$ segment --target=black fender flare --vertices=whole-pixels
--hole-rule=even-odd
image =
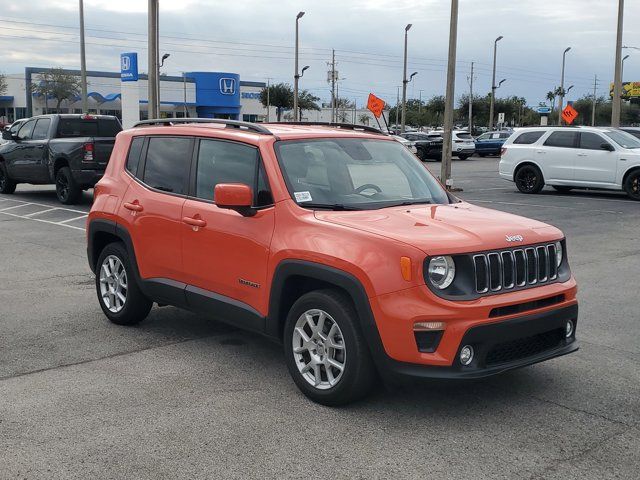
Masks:
[[[87,256],[91,270],[95,273],[95,268],[99,255],[95,248],[95,240],[99,232],[107,233],[119,239],[124,244],[133,266],[135,278],[139,281],[140,277],[135,251],[131,237],[126,228],[112,220],[98,218],[90,221],[87,230]]]
[[[322,264],[308,261],[291,259],[281,261],[275,269],[271,286],[269,304],[269,312],[266,324],[266,334],[271,337],[281,339],[280,332],[280,326],[283,319],[282,305],[287,294],[284,287],[288,278],[295,277],[302,277],[315,280],[338,287],[347,293],[351,299],[358,315],[360,329],[366,340],[375,363],[380,368],[384,362],[388,358],[384,349],[366,291],[362,283],[354,275],[339,269]]]

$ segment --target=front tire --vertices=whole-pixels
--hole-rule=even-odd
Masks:
[[[78,186],[73,178],[71,171],[69,167],[61,167],[56,174],[56,192],[58,200],[63,204],[69,205],[77,203],[82,193],[82,189]]]
[[[17,184],[12,180],[9,177],[4,163],[0,163],[0,193],[5,194],[12,194],[15,192]]]
[[[541,171],[534,165],[524,165],[517,170],[514,178],[517,188],[521,193],[530,194],[536,194],[540,192],[544,186],[544,180]]]
[[[624,189],[628,196],[633,200],[640,201],[640,170],[637,170],[630,173],[627,177],[624,184]]]
[[[284,349],[287,366],[294,381],[300,390],[313,401],[328,406],[337,406],[353,402],[365,396],[371,389],[375,380],[375,369],[367,345],[359,328],[358,317],[349,299],[341,293],[333,290],[320,290],[305,294],[296,301],[289,312],[284,331]]]
[[[120,325],[135,325],[146,318],[152,306],[152,302],[142,293],[136,281],[131,261],[123,244],[119,243],[111,243],[102,250],[96,266],[96,291],[100,305],[104,313],[111,322]]]

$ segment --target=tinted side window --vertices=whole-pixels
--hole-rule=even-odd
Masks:
[[[256,147],[229,142],[213,140],[201,140],[198,155],[196,178],[196,197],[208,200],[213,200],[215,186],[220,183],[240,183],[248,185],[253,189],[256,198],[255,206],[263,206],[272,203],[270,190],[262,168],[258,169],[259,156]]]
[[[602,150],[601,145],[604,143],[609,143],[605,139],[594,133],[588,132],[582,132],[580,136],[580,148],[583,149]]]
[[[544,144],[546,146],[550,146],[568,148],[575,148],[577,145],[578,132],[566,131],[556,131],[551,134],[547,139]]]
[[[624,129],[624,131],[636,137],[636,138],[640,138],[640,130],[638,130]]]
[[[188,138],[164,137],[149,138],[149,144],[146,157],[143,180],[150,187],[169,192],[179,194],[184,194],[188,167],[190,163],[192,152],[192,139]]]
[[[505,139],[509,138],[511,134],[509,133],[501,133],[500,136],[501,139]]]
[[[50,118],[40,118],[37,122],[32,134],[32,140],[42,140],[48,138],[48,133],[51,122]]]
[[[541,130],[541,131],[526,132],[521,134],[514,140],[513,144],[532,144],[536,142],[545,132]]]
[[[144,142],[144,137],[137,137],[132,140],[129,151],[126,164],[126,169],[130,172],[135,176],[137,173],[138,166]]]
[[[30,139],[36,122],[35,120],[30,120],[22,125],[22,126],[19,130],[17,135],[19,140],[26,140]]]

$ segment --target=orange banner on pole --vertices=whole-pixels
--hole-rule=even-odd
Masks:
[[[577,118],[578,114],[578,113],[571,105],[567,105],[564,109],[562,113],[562,117],[565,122],[569,125],[573,123],[573,121]]]
[[[375,96],[374,94],[370,93],[368,97],[367,108],[373,113],[376,118],[380,117],[383,111],[385,104],[383,100]]]

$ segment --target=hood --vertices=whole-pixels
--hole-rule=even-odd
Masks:
[[[318,220],[341,225],[386,237],[417,247],[429,255],[462,253],[507,248],[558,240],[562,238],[562,232],[557,228],[538,221],[465,203],[446,205],[423,205],[407,207],[395,207],[378,210],[338,212],[330,211],[316,211],[315,216]],[[509,241],[506,237],[515,237]]]

